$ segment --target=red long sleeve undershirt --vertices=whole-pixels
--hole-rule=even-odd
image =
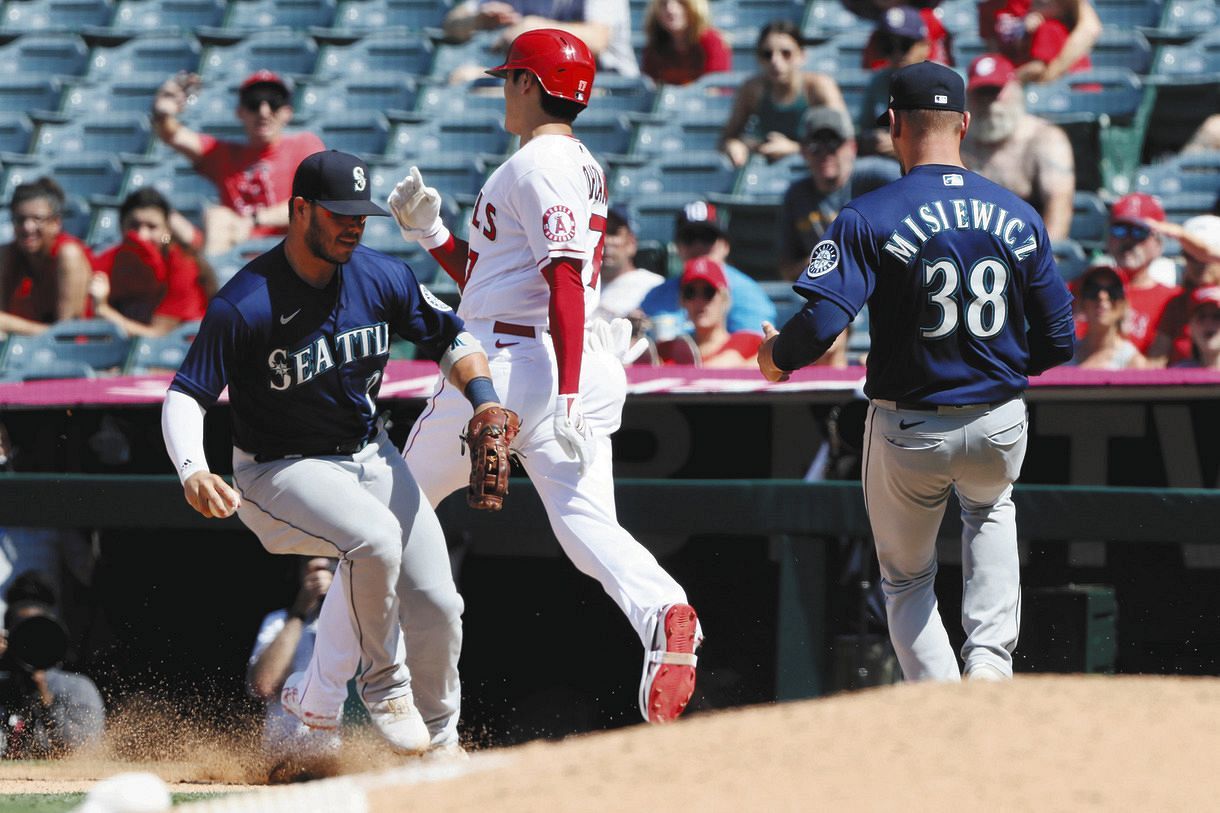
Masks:
[[[464,288],[466,280],[468,253],[468,242],[450,234],[446,243],[436,248],[430,249],[430,253],[442,268],[457,284],[460,290]]]
[[[583,352],[584,326],[585,320],[583,284],[579,268],[569,258],[553,258],[542,270],[550,288],[549,325],[556,356],[558,371],[558,394],[578,393]]]

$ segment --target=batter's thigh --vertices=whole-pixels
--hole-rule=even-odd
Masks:
[[[472,409],[466,398],[449,382],[441,377],[433,394],[409,433],[402,455],[413,479],[422,491],[430,505],[434,507],[454,491],[467,485],[470,473],[469,457],[462,452],[462,437],[472,414]]]

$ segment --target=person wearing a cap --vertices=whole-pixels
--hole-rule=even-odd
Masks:
[[[763,336],[753,331],[730,331],[727,326],[727,313],[731,300],[728,283],[722,264],[706,255],[686,261],[680,281],[681,299],[692,327],[691,334],[698,352],[699,366],[711,368],[736,368],[753,366]]]
[[[779,332],[769,324],[757,358],[761,374],[769,381],[782,381],[820,356],[867,303],[870,314],[870,344],[864,390],[870,400],[865,429],[862,484],[882,577],[890,637],[906,680],[1009,680],[1019,627],[1020,583],[1016,514],[1011,491],[1023,461],[1029,423],[1023,396],[1030,377],[1072,359],[1074,347],[1072,298],[1057,269],[1048,234],[1037,212],[1009,190],[964,168],[959,147],[970,126],[964,81],[952,68],[925,61],[894,72],[885,119],[905,176],[846,204],[816,247],[794,289],[808,300]],[[961,505],[963,578],[961,663],[940,618],[935,590],[937,534],[952,491]]]
[[[722,265],[730,288],[731,302],[728,314],[728,328],[731,332],[744,331],[761,332],[761,323],[776,319],[776,307],[758,282],[727,262],[731,249],[728,235],[721,222],[721,215],[715,204],[704,200],[695,200],[685,205],[677,214],[673,243],[678,257],[683,263],[698,257],[708,256]],[[680,299],[680,286],[678,277],[673,277],[648,292],[639,306],[652,325],[653,338],[659,341],[671,339],[677,333],[689,331],[690,325]]]
[[[358,688],[375,727],[397,752],[409,753],[456,744],[456,699],[427,695],[413,705],[410,674],[401,654],[403,633],[411,638],[412,665],[446,670],[445,679],[457,684],[456,663],[450,669],[451,625],[458,624],[463,603],[455,588],[440,523],[377,415],[376,404],[394,333],[414,342],[421,356],[439,363],[443,379],[476,411],[500,408],[485,352],[454,312],[424,289],[404,262],[360,245],[367,217],[389,215],[370,199],[369,168],[359,157],[331,150],[308,155],[296,169],[290,189],[288,233],[283,241],[248,263],[212,298],[194,340],[166,395],[162,421],[167,450],[182,482],[187,503],[206,518],[238,515],[271,553],[337,557],[342,560],[319,616],[316,644],[307,668],[286,678],[280,703],[308,728],[336,729],[347,693],[346,684],[359,665]],[[232,417],[233,487],[210,470],[204,450],[204,415],[227,386]],[[461,460],[456,443],[445,451]]]
[[[899,178],[902,172],[896,160],[875,156],[858,158],[854,127],[846,110],[819,105],[806,111],[801,126],[802,153],[810,174],[793,182],[785,192],[781,208],[778,252],[778,272],[781,279],[794,280],[805,270],[810,253],[843,206],[851,199]]]
[[[607,320],[623,317],[638,319],[642,301],[649,291],[664,283],[665,277],[652,271],[635,265],[638,242],[630,212],[621,205],[609,206],[603,248],[601,274],[601,296],[595,315]]]
[[[294,171],[302,159],[325,148],[313,132],[284,133],[293,118],[291,81],[267,70],[260,70],[247,77],[239,87],[235,116],[242,124],[247,139],[245,143],[225,141],[189,128],[180,119],[190,97],[198,91],[202,81],[194,74],[178,74],[165,82],[154,97],[151,121],[159,139],[191,162],[197,171],[216,185],[220,204],[205,209],[203,254],[218,255],[249,239],[284,234],[288,224],[288,199]]]
[[[1192,356],[1192,346],[1189,325],[1191,298],[1195,290],[1203,287],[1220,285],[1220,217],[1213,215],[1198,215],[1187,220],[1180,225],[1167,221],[1148,220],[1150,226],[1165,236],[1179,241],[1182,249],[1183,267],[1180,292],[1166,303],[1156,324],[1154,338],[1147,352],[1149,365],[1155,367],[1171,366]]]
[[[847,109],[843,96],[833,77],[823,73],[804,70],[805,52],[799,26],[787,20],[775,20],[763,27],[757,37],[756,56],[761,70],[742,83],[735,96],[729,116],[721,133],[719,147],[737,167],[743,166],[755,152],[768,162],[799,152],[799,125],[804,112],[809,107],[823,105]]]
[[[962,146],[962,156],[968,168],[1010,189],[1035,208],[1041,215],[1052,240],[1067,239],[1070,231],[1076,182],[1073,150],[1065,132],[1057,126],[1027,112],[1024,90],[1012,62],[1001,53],[987,53],[974,58],[968,69],[968,106],[972,114],[972,124]]]
[[[1077,343],[1074,358],[1069,364],[1080,368],[1113,370],[1140,369],[1148,365],[1137,347],[1123,335],[1123,323],[1129,307],[1122,278],[1112,266],[1100,265],[1086,269],[1077,282],[1077,313],[1085,329]]]
[[[1153,226],[1166,220],[1165,212],[1158,199],[1145,193],[1132,193],[1118,199],[1111,207],[1107,241],[1107,253],[1124,279],[1130,308],[1124,326],[1124,334],[1145,354],[1154,340],[1157,323],[1167,303],[1180,292],[1179,286],[1166,284],[1165,279],[1176,280],[1176,269],[1172,261],[1163,256],[1164,246],[1162,232]]]
[[[1220,370],[1220,286],[1212,285],[1195,289],[1191,295],[1191,306],[1189,324],[1193,350],[1192,357],[1175,365],[1179,367],[1195,367],[1213,370]]]

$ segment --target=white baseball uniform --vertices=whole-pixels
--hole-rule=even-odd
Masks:
[[[466,277],[458,314],[486,350],[494,385],[504,405],[521,416],[521,429],[513,444],[542,501],[554,532],[564,552],[580,570],[598,580],[628,618],[647,649],[651,644],[657,613],[667,605],[687,602],[684,590],[616,520],[610,435],[619,427],[626,394],[626,376],[620,359],[610,353],[585,345],[579,387],[585,419],[596,440],[597,454],[583,475],[578,461],[569,459],[555,437],[553,418],[558,390],[557,356],[547,327],[551,293],[542,271],[553,258],[568,258],[581,269],[586,316],[598,306],[600,253],[607,206],[604,171],[580,141],[568,135],[546,134],[531,139],[491,175],[478,196],[469,229]],[[452,451],[470,416],[469,402],[442,378],[405,444],[404,455],[426,497],[434,505],[469,481],[469,462]],[[424,697],[433,693],[455,709],[459,689],[455,681],[442,686],[443,676],[455,674],[457,651],[430,642],[435,652],[424,652],[408,632],[407,644],[418,706],[428,718]],[[452,635],[461,637],[456,623]]]

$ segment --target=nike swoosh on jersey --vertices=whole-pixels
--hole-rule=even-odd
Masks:
[[[497,339],[495,343],[495,347],[500,349],[517,345],[521,342],[512,341],[514,342],[504,342],[501,340]]]
[[[281,325],[285,325],[289,323],[294,317],[300,313],[301,308],[299,308],[291,314],[285,315],[281,315],[279,319]]]
[[[900,430],[906,430],[925,423],[926,422],[922,420],[918,421],[907,422],[901,419],[899,425]]]

